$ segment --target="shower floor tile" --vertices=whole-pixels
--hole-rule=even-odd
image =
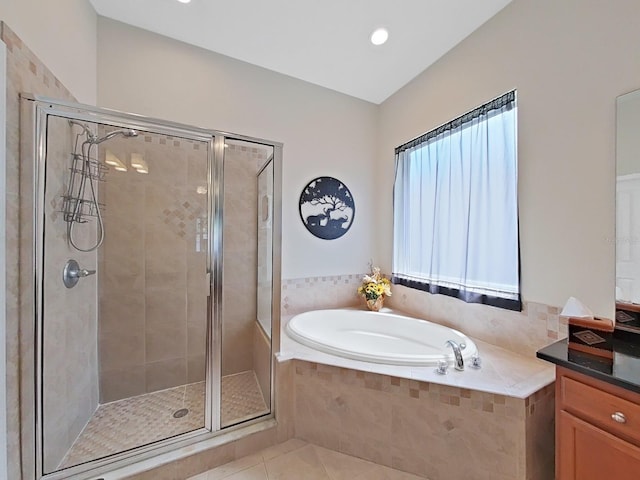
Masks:
[[[245,457],[192,477],[187,480],[267,480],[272,479],[293,480],[426,480],[424,478],[396,470],[348,455],[323,448],[297,439],[293,439],[281,444],[266,449],[256,454]]]
[[[224,376],[222,379],[221,392],[221,426],[228,426],[269,412],[255,374],[252,370],[240,373]]]
[[[120,400],[99,406],[60,464],[59,469],[65,468],[181,434],[204,427],[205,382],[200,382]],[[248,371],[222,377],[221,400],[221,425],[228,425],[269,412],[254,372]],[[177,418],[173,414],[184,408],[188,409],[188,414]]]

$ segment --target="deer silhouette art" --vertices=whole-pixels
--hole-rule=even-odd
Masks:
[[[311,215],[307,217],[306,222],[308,226],[320,226],[320,223],[327,218],[327,208],[325,208],[324,210],[323,208],[323,213],[318,215]]]

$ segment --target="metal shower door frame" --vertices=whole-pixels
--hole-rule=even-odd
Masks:
[[[49,480],[76,479],[85,478],[89,472],[94,476],[161,454],[216,437],[227,432],[233,435],[235,430],[275,418],[274,352],[279,342],[280,295],[272,292],[271,400],[270,414],[223,430],[220,424],[221,401],[222,327],[222,241],[223,169],[225,138],[229,137],[273,146],[277,160],[274,175],[274,188],[281,192],[281,166],[282,144],[266,140],[197,127],[101,108],[27,94],[21,94],[22,129],[31,129],[31,143],[22,141],[23,149],[34,149],[25,155],[33,155],[33,166],[26,166],[21,176],[31,175],[32,184],[22,183],[33,202],[31,224],[33,230],[32,243],[25,250],[25,256],[31,259],[33,275],[27,281],[32,291],[33,304],[21,311],[21,316],[31,316],[34,351],[33,363],[22,370],[32,373],[32,384],[28,380],[21,382],[26,391],[21,396],[21,405],[26,400],[33,403],[34,412],[22,417],[22,436],[33,434],[33,453],[23,452],[23,463],[28,465],[29,459],[33,460],[35,478]],[[43,473],[43,347],[44,215],[45,207],[44,194],[47,147],[47,119],[53,116],[158,134],[174,136],[207,143],[208,182],[208,235],[207,270],[209,282],[207,317],[206,393],[205,424],[203,428],[147,445],[48,474]],[[274,205],[275,218],[278,222],[273,241],[277,248],[273,256],[273,286],[280,286],[280,193]]]

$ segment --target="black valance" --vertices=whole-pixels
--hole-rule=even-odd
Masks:
[[[515,99],[516,91],[513,90],[478,107],[471,111],[424,134],[400,146],[395,148],[395,154],[420,145],[425,143],[443,133],[450,130],[456,129],[469,122],[494,110],[500,109],[504,107],[511,108],[515,105]]]

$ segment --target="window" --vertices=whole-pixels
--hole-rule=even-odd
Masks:
[[[454,296],[468,302],[484,303],[514,310],[521,310],[519,279],[519,249],[517,193],[516,122],[516,92],[512,91],[440,127],[396,148],[396,169],[394,189],[394,237],[392,278],[394,283],[430,292]]]

